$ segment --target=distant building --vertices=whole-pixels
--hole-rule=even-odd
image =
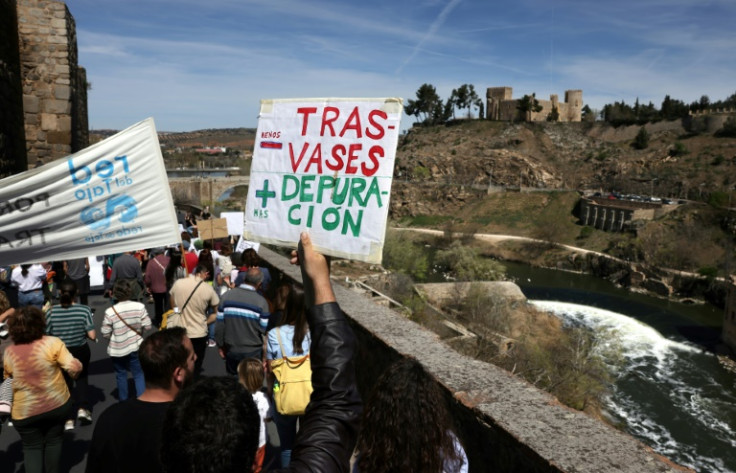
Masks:
[[[559,117],[557,121],[562,122],[580,122],[582,117],[582,90],[566,90],[565,95],[565,101],[560,103],[556,94],[550,95],[550,100],[541,100],[537,98],[538,103],[543,108],[538,112],[529,112],[526,117],[523,117],[524,121],[545,121],[554,108],[558,110]],[[490,120],[505,121],[513,121],[521,118],[518,108],[519,99],[512,99],[512,87],[493,87],[487,89],[487,95],[486,118]]]
[[[731,349],[736,354],[736,276],[732,275],[728,277],[727,286],[727,292],[725,304],[725,309],[722,333],[722,339]]]
[[[227,149],[226,147],[206,147],[202,148],[199,148],[195,149],[195,152],[202,154],[212,155],[216,155],[226,153]]]

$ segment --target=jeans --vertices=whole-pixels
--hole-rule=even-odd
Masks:
[[[50,411],[20,420],[13,419],[13,423],[22,440],[25,468],[26,473],[56,473],[60,471],[60,465],[64,428],[64,424],[70,414],[71,408],[71,399],[63,405]]]
[[[120,402],[128,399],[128,380],[127,376],[128,370],[130,371],[135,383],[136,395],[139,398],[145,390],[145,381],[138,357],[138,352],[133,352],[128,355],[121,357],[111,357],[114,366],[118,391],[118,398]]]
[[[82,370],[76,380],[72,379],[65,371],[63,373],[73,402],[76,403],[76,409],[80,408],[90,410],[90,405],[88,401],[88,371],[91,355],[90,347],[86,342],[84,345],[73,347],[67,347],[71,354],[81,362],[82,366]],[[72,417],[75,412],[72,412]]]
[[[241,353],[229,351],[226,354],[225,360],[227,373],[231,375],[238,375],[237,368],[239,364],[243,359],[250,358],[254,358],[260,360],[262,359],[262,348],[254,351],[250,352]]]
[[[20,307],[32,305],[40,309],[44,306],[44,295],[42,290],[39,289],[34,291],[23,293],[25,292],[18,291],[18,302]]]
[[[207,345],[207,336],[203,337],[195,338],[190,338],[194,351],[197,357],[195,364],[195,375],[198,376],[201,374],[203,361],[205,356]]]
[[[289,466],[292,449],[294,445],[297,432],[297,424],[300,416],[295,416],[283,415],[274,409],[273,414],[273,419],[275,423],[279,437],[281,452],[280,458],[281,462],[281,468],[285,468]]]

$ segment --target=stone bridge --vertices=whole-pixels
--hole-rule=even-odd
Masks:
[[[170,178],[168,179],[172,194],[175,204],[194,204],[198,205],[203,202],[219,201],[227,191],[236,187],[249,185],[249,177],[243,176],[235,176],[233,177],[200,177]]]

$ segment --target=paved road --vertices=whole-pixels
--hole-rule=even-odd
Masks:
[[[65,433],[62,461],[62,472],[84,472],[87,452],[94,427],[94,420],[109,406],[116,402],[117,390],[112,362],[106,353],[107,341],[101,338],[99,343],[90,343],[92,353],[89,377],[90,390],[89,394],[93,413],[93,424],[86,426],[78,426],[74,429]],[[21,440],[14,428],[3,425],[0,435],[0,473],[24,472]],[[224,364],[217,352],[216,348],[207,348],[202,373],[207,376],[215,376],[226,375]],[[91,296],[89,305],[96,310],[94,318],[98,333],[104,312],[109,305],[109,300],[99,296]],[[268,428],[272,444],[278,445],[277,436],[274,429]],[[135,390],[131,378],[129,384],[129,392],[134,394]],[[153,306],[148,304],[149,314],[153,314]],[[273,456],[269,454],[265,463]]]

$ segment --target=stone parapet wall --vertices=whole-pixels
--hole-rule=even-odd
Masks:
[[[27,169],[25,138],[23,122],[23,106],[17,21],[16,6],[15,0],[0,0],[0,178],[21,172]]]
[[[374,304],[369,299],[339,285],[335,285],[336,297],[351,323],[359,343],[356,368],[361,395],[366,399],[378,375],[392,362],[404,356],[412,356],[418,359],[436,379],[451,402],[456,429],[468,455],[471,472],[522,471],[532,473],[551,472],[644,473],[690,471],[669,462],[638,441],[582,413],[562,406],[555,398],[497,367],[459,354],[440,341],[436,335],[385,307]],[[289,264],[286,258],[262,247],[259,253],[274,269],[273,273],[301,283],[299,269]],[[410,425],[407,432],[411,436]]]
[[[80,126],[86,127],[86,81],[81,85],[77,63],[78,59],[75,22],[64,2],[52,0],[17,0],[18,30],[20,41],[21,74],[23,79],[23,103],[28,162],[32,165],[46,162],[63,157],[87,146],[86,132],[76,132]]]

